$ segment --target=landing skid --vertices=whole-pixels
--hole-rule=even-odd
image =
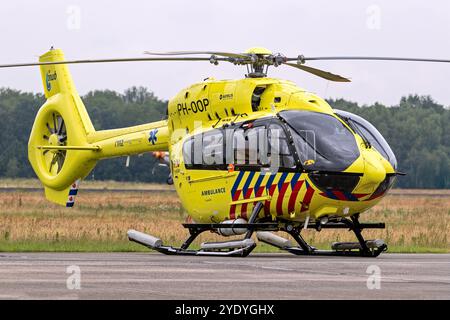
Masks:
[[[319,250],[309,245],[300,234],[305,227],[303,224],[294,225],[290,222],[270,222],[256,223],[255,220],[263,206],[262,203],[257,203],[247,224],[183,224],[184,227],[189,229],[190,235],[180,247],[164,246],[161,240],[152,236],[132,230],[128,231],[128,240],[136,242],[156,251],[169,255],[214,256],[247,257],[257,245],[251,238],[255,231],[259,240],[282,250],[298,255],[325,256],[345,256],[376,257],[388,249],[383,240],[365,240],[360,232],[364,229],[385,229],[385,223],[359,223],[359,215],[355,215],[350,218],[342,218],[338,221],[331,221],[325,224],[315,223],[309,223],[306,227],[314,229],[318,231],[322,229],[347,229],[355,234],[358,242],[336,242],[332,244],[332,250]],[[220,242],[203,242],[199,250],[188,249],[192,242],[202,233],[206,231],[215,231],[219,228],[244,228],[248,230],[242,240],[235,240]],[[275,235],[270,231],[281,231],[290,234],[297,243],[294,247],[289,240]]]
[[[254,208],[248,224],[243,224],[183,224],[184,227],[189,229],[190,235],[183,244],[179,248],[175,247],[164,246],[160,239],[132,230],[128,231],[128,237],[130,241],[136,242],[156,251],[169,255],[181,255],[216,256],[244,257],[249,255],[252,250],[256,247],[256,243],[251,238],[254,231],[260,228],[274,230],[278,230],[278,223],[254,223],[263,205],[260,201]],[[248,230],[245,235],[244,239],[221,242],[211,242],[201,243],[201,250],[196,250],[188,249],[192,242],[202,233],[206,231],[213,231],[223,227],[228,228],[245,228]]]
[[[279,248],[297,255],[333,256],[349,256],[372,257],[377,257],[383,252],[387,250],[387,246],[382,239],[370,240],[365,240],[361,233],[362,229],[385,229],[385,223],[359,223],[359,214],[353,216],[349,219],[345,218],[341,218],[339,222],[330,222],[323,225],[317,224],[310,225],[314,228],[319,231],[323,228],[329,228],[340,229],[345,228],[354,233],[358,241],[359,242],[336,242],[332,243],[331,248],[333,250],[318,250],[307,243],[300,234],[302,229],[301,227],[281,228],[280,230],[288,233],[294,238],[298,245],[297,247],[289,246]]]

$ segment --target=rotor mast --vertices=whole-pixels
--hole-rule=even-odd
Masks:
[[[272,52],[270,50],[260,47],[255,47],[248,49],[245,53],[250,55],[251,59],[252,59],[251,63],[247,64],[248,75],[247,73],[245,77],[255,78],[266,77],[270,61],[264,57],[272,56]],[[264,66],[266,66],[265,71]]]

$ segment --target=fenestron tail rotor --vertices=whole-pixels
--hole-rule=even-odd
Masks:
[[[42,148],[43,163],[45,163],[45,167],[50,175],[54,176],[58,174],[63,167],[66,156],[66,150],[56,148],[62,146],[66,146],[67,136],[66,128],[64,120],[60,114],[56,112],[52,112],[49,116],[46,123],[46,129],[42,136],[43,140],[43,147],[47,146],[54,147],[54,149],[50,149]]]

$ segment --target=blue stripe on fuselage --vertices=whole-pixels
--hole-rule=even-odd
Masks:
[[[239,171],[238,177],[236,179],[231,191],[232,196],[233,198],[239,185],[243,177],[245,172],[243,171]]]
[[[255,171],[251,171],[248,176],[243,188],[243,195],[245,196],[247,193],[247,191],[255,174]]]
[[[286,179],[286,178],[288,174],[287,172],[283,172],[278,183],[278,189],[281,190],[283,184]]]
[[[260,171],[259,176],[255,184],[254,192],[256,196],[257,191],[258,191],[264,178],[264,173],[263,175]]]
[[[267,183],[266,188],[267,190],[271,188],[269,187],[271,187],[276,176],[276,173],[272,173],[269,178]]]
[[[292,178],[291,182],[291,186],[292,190],[296,187],[295,186],[299,179],[301,175],[301,173],[295,173]]]

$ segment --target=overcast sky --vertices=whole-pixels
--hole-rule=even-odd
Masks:
[[[368,55],[443,58],[450,59],[450,2],[442,0],[430,1],[290,1],[286,0],[266,1],[223,0],[99,1],[74,0],[68,1],[15,1],[1,1],[0,8],[0,63],[33,62],[52,45],[64,50],[67,59],[126,57],[141,57],[143,51],[204,50],[217,50],[241,52],[250,47],[261,46],[288,56],[349,55]],[[269,70],[269,76],[292,80],[300,86],[325,97],[338,97],[369,104],[378,101],[390,105],[398,103],[401,96],[413,93],[428,94],[443,105],[450,105],[450,64],[390,62],[336,62],[312,62],[308,64],[351,78],[353,83],[333,83],[287,67]],[[86,65],[69,66],[80,94],[96,89],[113,89],[121,92],[132,85],[149,87],[159,98],[168,99],[184,87],[210,76],[220,79],[234,79],[244,76],[245,68],[224,64],[216,66],[201,62],[141,62],[133,63]],[[37,66],[18,69],[0,69],[0,87],[9,87],[26,91],[43,92]]]

